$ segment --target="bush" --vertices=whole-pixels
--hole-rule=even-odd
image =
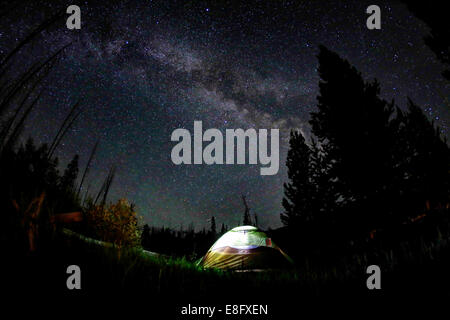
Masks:
[[[116,204],[102,205],[96,205],[91,207],[86,213],[86,226],[88,235],[100,240],[112,243],[119,247],[125,246],[130,247],[138,246],[140,243],[140,233],[138,227],[138,218],[133,206],[125,199],[119,199]]]

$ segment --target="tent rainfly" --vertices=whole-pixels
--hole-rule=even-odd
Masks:
[[[198,263],[205,268],[212,268],[245,270],[254,269],[264,269],[286,267],[293,263],[291,259],[277,246],[273,242],[266,234],[255,227],[251,226],[241,226],[232,229],[219,238]]]

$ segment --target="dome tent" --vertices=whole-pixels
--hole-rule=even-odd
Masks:
[[[200,265],[206,268],[235,269],[262,269],[286,267],[292,264],[292,260],[277,246],[276,246],[268,236],[257,228],[252,226],[241,226],[232,229],[219,238],[199,262]]]

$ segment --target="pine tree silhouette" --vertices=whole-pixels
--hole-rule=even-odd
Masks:
[[[427,118],[422,109],[409,100],[408,111],[404,112],[397,107],[394,115],[394,101],[389,103],[379,97],[380,87],[377,81],[365,82],[360,73],[346,61],[321,45],[319,56],[320,94],[318,98],[318,112],[311,112],[312,139],[308,145],[300,132],[292,131],[286,163],[288,171],[289,182],[284,184],[283,212],[280,217],[287,230],[286,237],[302,238],[296,250],[311,254],[327,252],[332,253],[335,247],[350,248],[355,241],[367,239],[373,229],[389,229],[396,235],[405,221],[410,221],[426,209],[437,209],[448,208],[450,189],[450,150],[439,129]],[[298,249],[303,242],[309,245]]]
[[[396,120],[398,124],[398,129],[394,156],[396,161],[396,183],[393,188],[399,192],[400,210],[404,213],[399,217],[404,218],[416,215],[421,212],[427,203],[430,207],[444,206],[448,203],[450,191],[450,150],[438,127],[426,117],[421,108],[408,99],[408,112],[403,112],[398,109]]]
[[[336,198],[340,200],[340,205],[347,208],[352,207],[354,212],[360,212],[352,219],[359,219],[359,223],[368,224],[372,227],[383,221],[381,206],[386,186],[391,176],[391,157],[393,145],[391,119],[394,109],[393,102],[389,104],[379,97],[380,89],[377,80],[366,83],[359,72],[345,60],[324,47],[320,45],[319,59],[320,93],[318,97],[318,111],[311,113],[312,131],[325,151],[325,161],[329,166],[329,172]]]
[[[297,131],[291,131],[290,135],[289,148],[286,163],[288,170],[288,177],[290,182],[284,184],[284,197],[282,201],[284,211],[281,215],[281,220],[285,225],[295,227],[303,222],[310,221],[313,215],[311,201],[312,195],[314,188],[311,178],[311,166],[310,161],[311,151],[301,133]]]
[[[211,221],[211,232],[213,235],[214,237],[216,234],[216,225],[215,218],[216,217],[212,216]]]
[[[430,28],[430,34],[424,38],[425,44],[434,52],[436,56],[447,68],[442,74],[446,79],[450,81],[450,29],[448,26],[448,13],[444,8],[442,2],[442,7],[440,7],[434,2],[431,6],[430,3],[417,1],[413,2],[404,0],[405,3],[410,11],[416,16],[427,24]]]
[[[61,178],[60,185],[63,190],[68,190],[73,191],[75,186],[75,182],[78,175],[78,164],[79,156],[75,155],[65,170],[63,175]]]
[[[310,147],[311,151],[310,156],[311,174],[312,184],[314,189],[311,195],[311,199],[314,215],[314,220],[319,221],[332,220],[337,208],[338,200],[333,181],[330,173],[331,163],[327,163],[327,152],[324,146],[319,145],[315,139],[311,139],[311,143]]]
[[[246,198],[243,194],[242,197],[244,205],[244,212],[243,221],[243,225],[252,225],[250,213],[250,210],[246,201]]]

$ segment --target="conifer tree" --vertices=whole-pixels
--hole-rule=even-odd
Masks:
[[[281,220],[285,225],[295,227],[303,222],[310,221],[313,215],[312,209],[312,203],[311,199],[313,195],[314,186],[311,177],[311,166],[310,161],[311,155],[311,151],[302,134],[298,131],[291,131],[290,135],[289,148],[286,163],[288,170],[288,174],[289,182],[284,184],[284,197],[282,201],[284,211],[281,215]]]
[[[216,217],[212,216],[211,221],[211,232],[213,235],[214,237],[216,234],[216,225],[215,218]]]
[[[252,225],[250,213],[250,210],[246,201],[246,198],[243,194],[242,197],[244,205],[244,212],[243,221],[243,225]]]
[[[341,58],[335,53],[321,46],[318,57],[319,63],[318,73],[321,79],[319,84],[320,92],[318,99],[318,111],[311,114],[312,133],[319,139],[319,143],[325,151],[325,161],[329,167],[329,179],[333,182],[334,198],[339,199],[340,207],[353,208],[354,212],[359,212],[357,219],[363,219],[359,221],[372,227],[384,221],[383,213],[387,211],[380,208],[386,195],[385,191],[392,175],[392,165],[391,160],[393,144],[392,128],[390,120],[394,110],[393,103],[388,103],[379,97],[380,87],[377,81],[365,82],[360,73],[345,60]]]
[[[78,175],[78,164],[79,156],[75,155],[65,170],[60,182],[62,190],[69,190],[73,191],[73,190],[75,186],[75,182]]]
[[[410,1],[403,0],[407,6],[409,10],[413,12],[413,14],[426,23],[430,29],[430,33],[424,38],[426,45],[434,52],[436,56],[446,67],[442,74],[450,82],[450,29],[448,26],[448,14],[444,7],[444,2],[440,8],[437,3],[430,4],[426,2]]]
[[[394,155],[397,169],[396,176],[396,184],[392,187],[398,191],[399,203],[399,211],[403,211],[402,218],[415,215],[422,211],[425,206],[431,207],[444,206],[448,203],[450,191],[450,151],[446,141],[442,136],[440,129],[435,126],[433,122],[428,120],[421,108],[408,99],[408,108],[407,112],[397,111],[398,132],[396,142],[396,146]]]

